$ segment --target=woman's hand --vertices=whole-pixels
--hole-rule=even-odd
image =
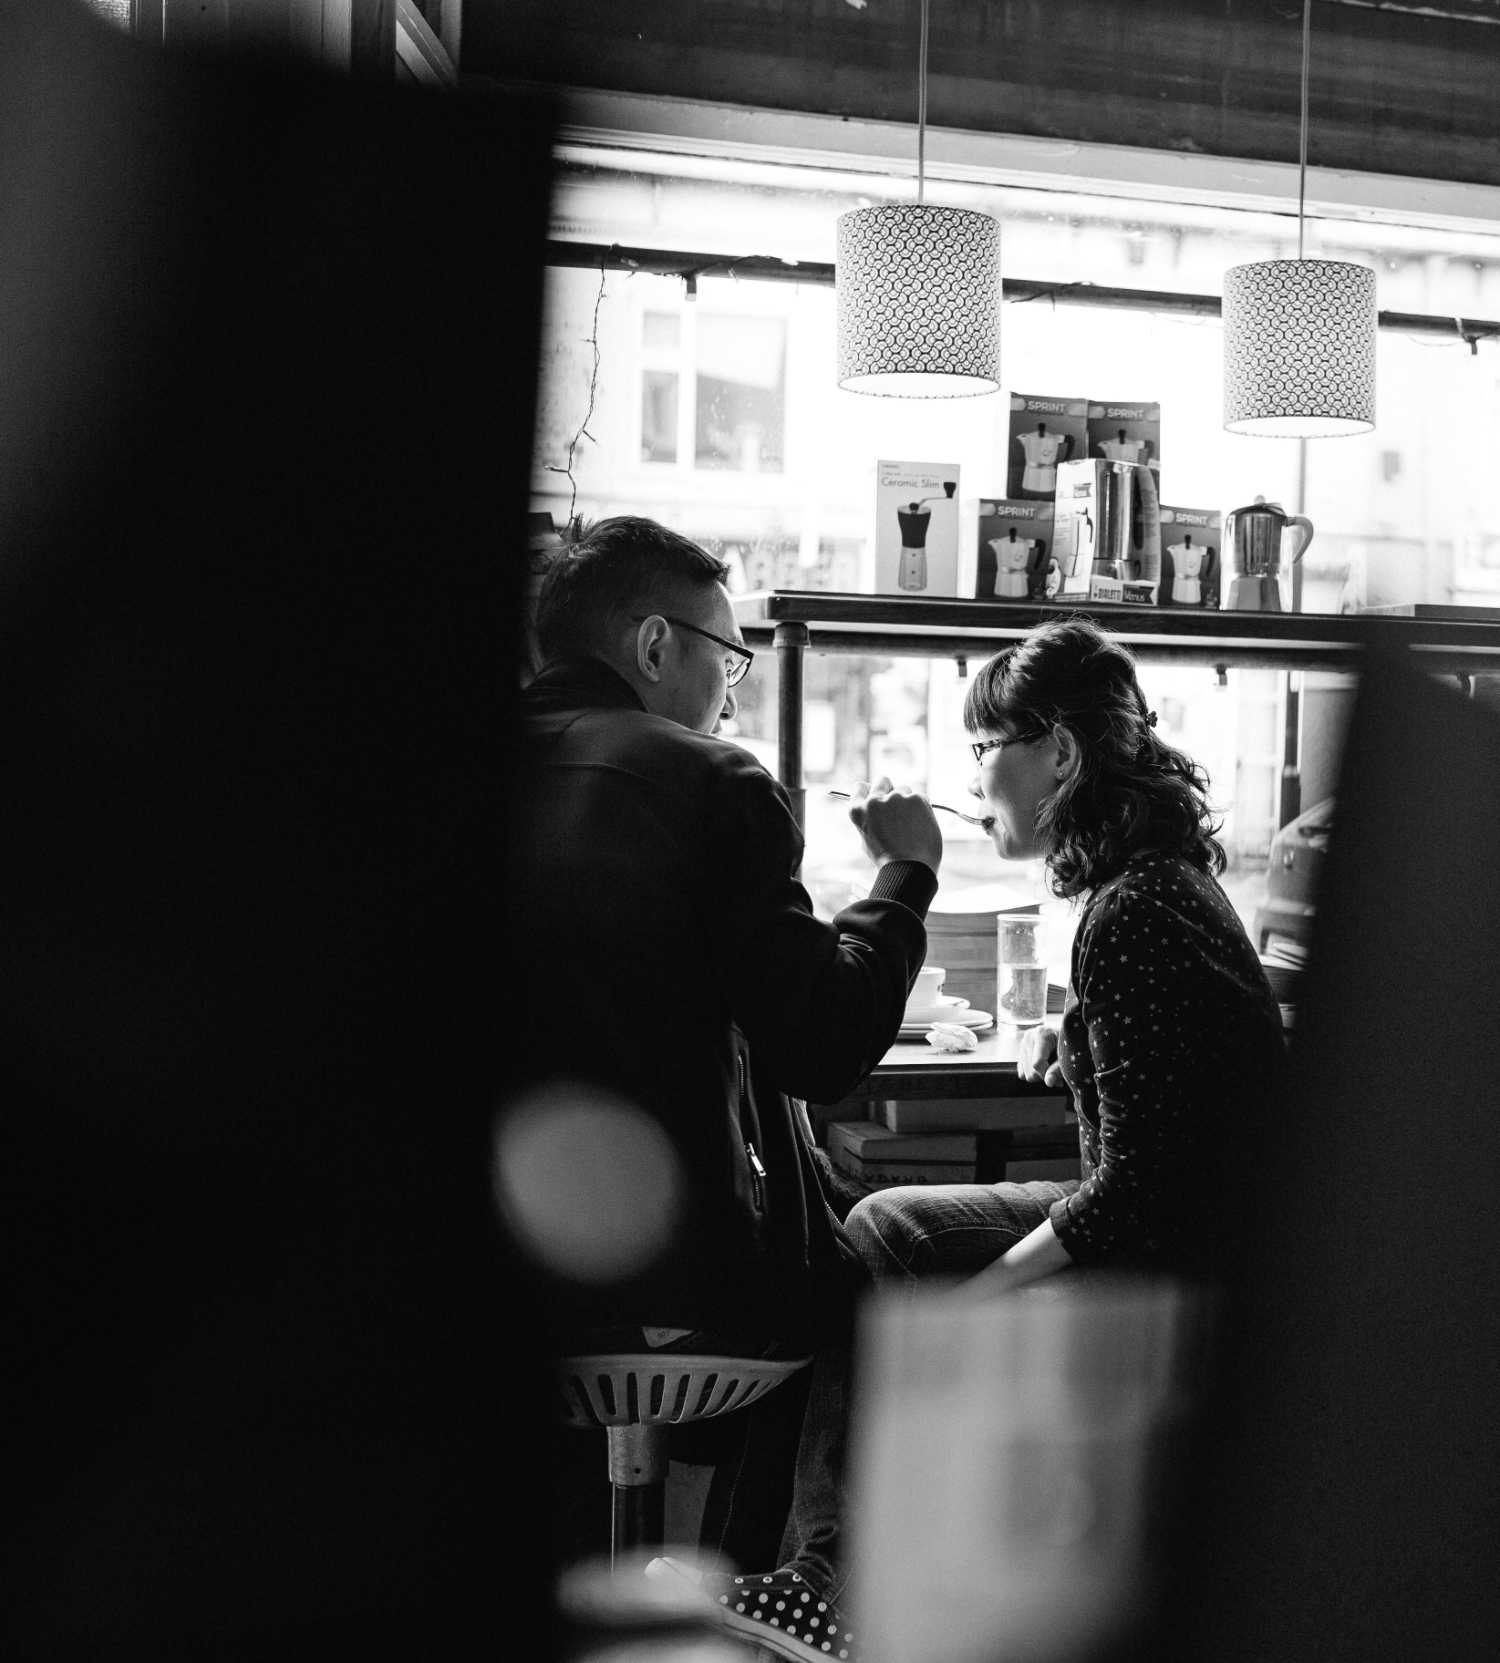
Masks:
[[[1056,1059],[1058,1035],[1055,1029],[1040,1026],[1025,1030],[1021,1036],[1020,1051],[1017,1066],[1018,1076],[1021,1080],[1058,1088],[1064,1084],[1061,1066]]]
[[[1029,1286],[1070,1266],[1074,1262],[1048,1219],[1039,1224],[1001,1256],[951,1290],[959,1300],[988,1299]]]

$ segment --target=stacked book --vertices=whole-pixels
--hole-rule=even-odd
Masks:
[[[827,1148],[833,1164],[853,1178],[876,1188],[914,1184],[1022,1182],[1034,1179],[1060,1179],[1079,1176],[1077,1126],[1064,1097],[1023,1097],[945,1101],[890,1101],[880,1105],[881,1120],[834,1122],[827,1128]]]
[[[976,1010],[997,1011],[997,924],[1000,916],[1040,916],[1040,903],[1013,903],[1009,891],[996,884],[964,891],[949,901],[940,891],[926,915],[927,943],[926,962],[947,969],[942,991],[947,995],[965,998]]]

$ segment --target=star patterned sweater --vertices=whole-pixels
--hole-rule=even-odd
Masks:
[[[1278,1004],[1242,922],[1216,880],[1179,857],[1157,853],[1138,857],[1088,896],[1074,938],[1069,986],[1059,1034],[1058,1055],[1079,1119],[1083,1180],[1077,1191],[1051,1208],[1051,1224],[1072,1258],[1081,1263],[1112,1262],[1211,1272],[1234,1225],[1228,1200],[1240,1192],[1230,1181],[1238,1128],[1274,1105],[1285,1049]]]

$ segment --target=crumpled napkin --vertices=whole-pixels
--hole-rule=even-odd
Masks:
[[[936,1050],[942,1052],[963,1052],[975,1049],[979,1040],[973,1029],[962,1024],[942,1022],[936,1022],[931,1025],[924,1036],[926,1042]]]

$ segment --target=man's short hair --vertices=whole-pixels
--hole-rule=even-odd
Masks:
[[[616,515],[585,526],[575,540],[557,549],[541,582],[536,604],[535,634],[543,660],[599,651],[615,638],[623,622],[635,616],[673,610],[687,595],[727,583],[729,566],[696,543],[646,517]]]

